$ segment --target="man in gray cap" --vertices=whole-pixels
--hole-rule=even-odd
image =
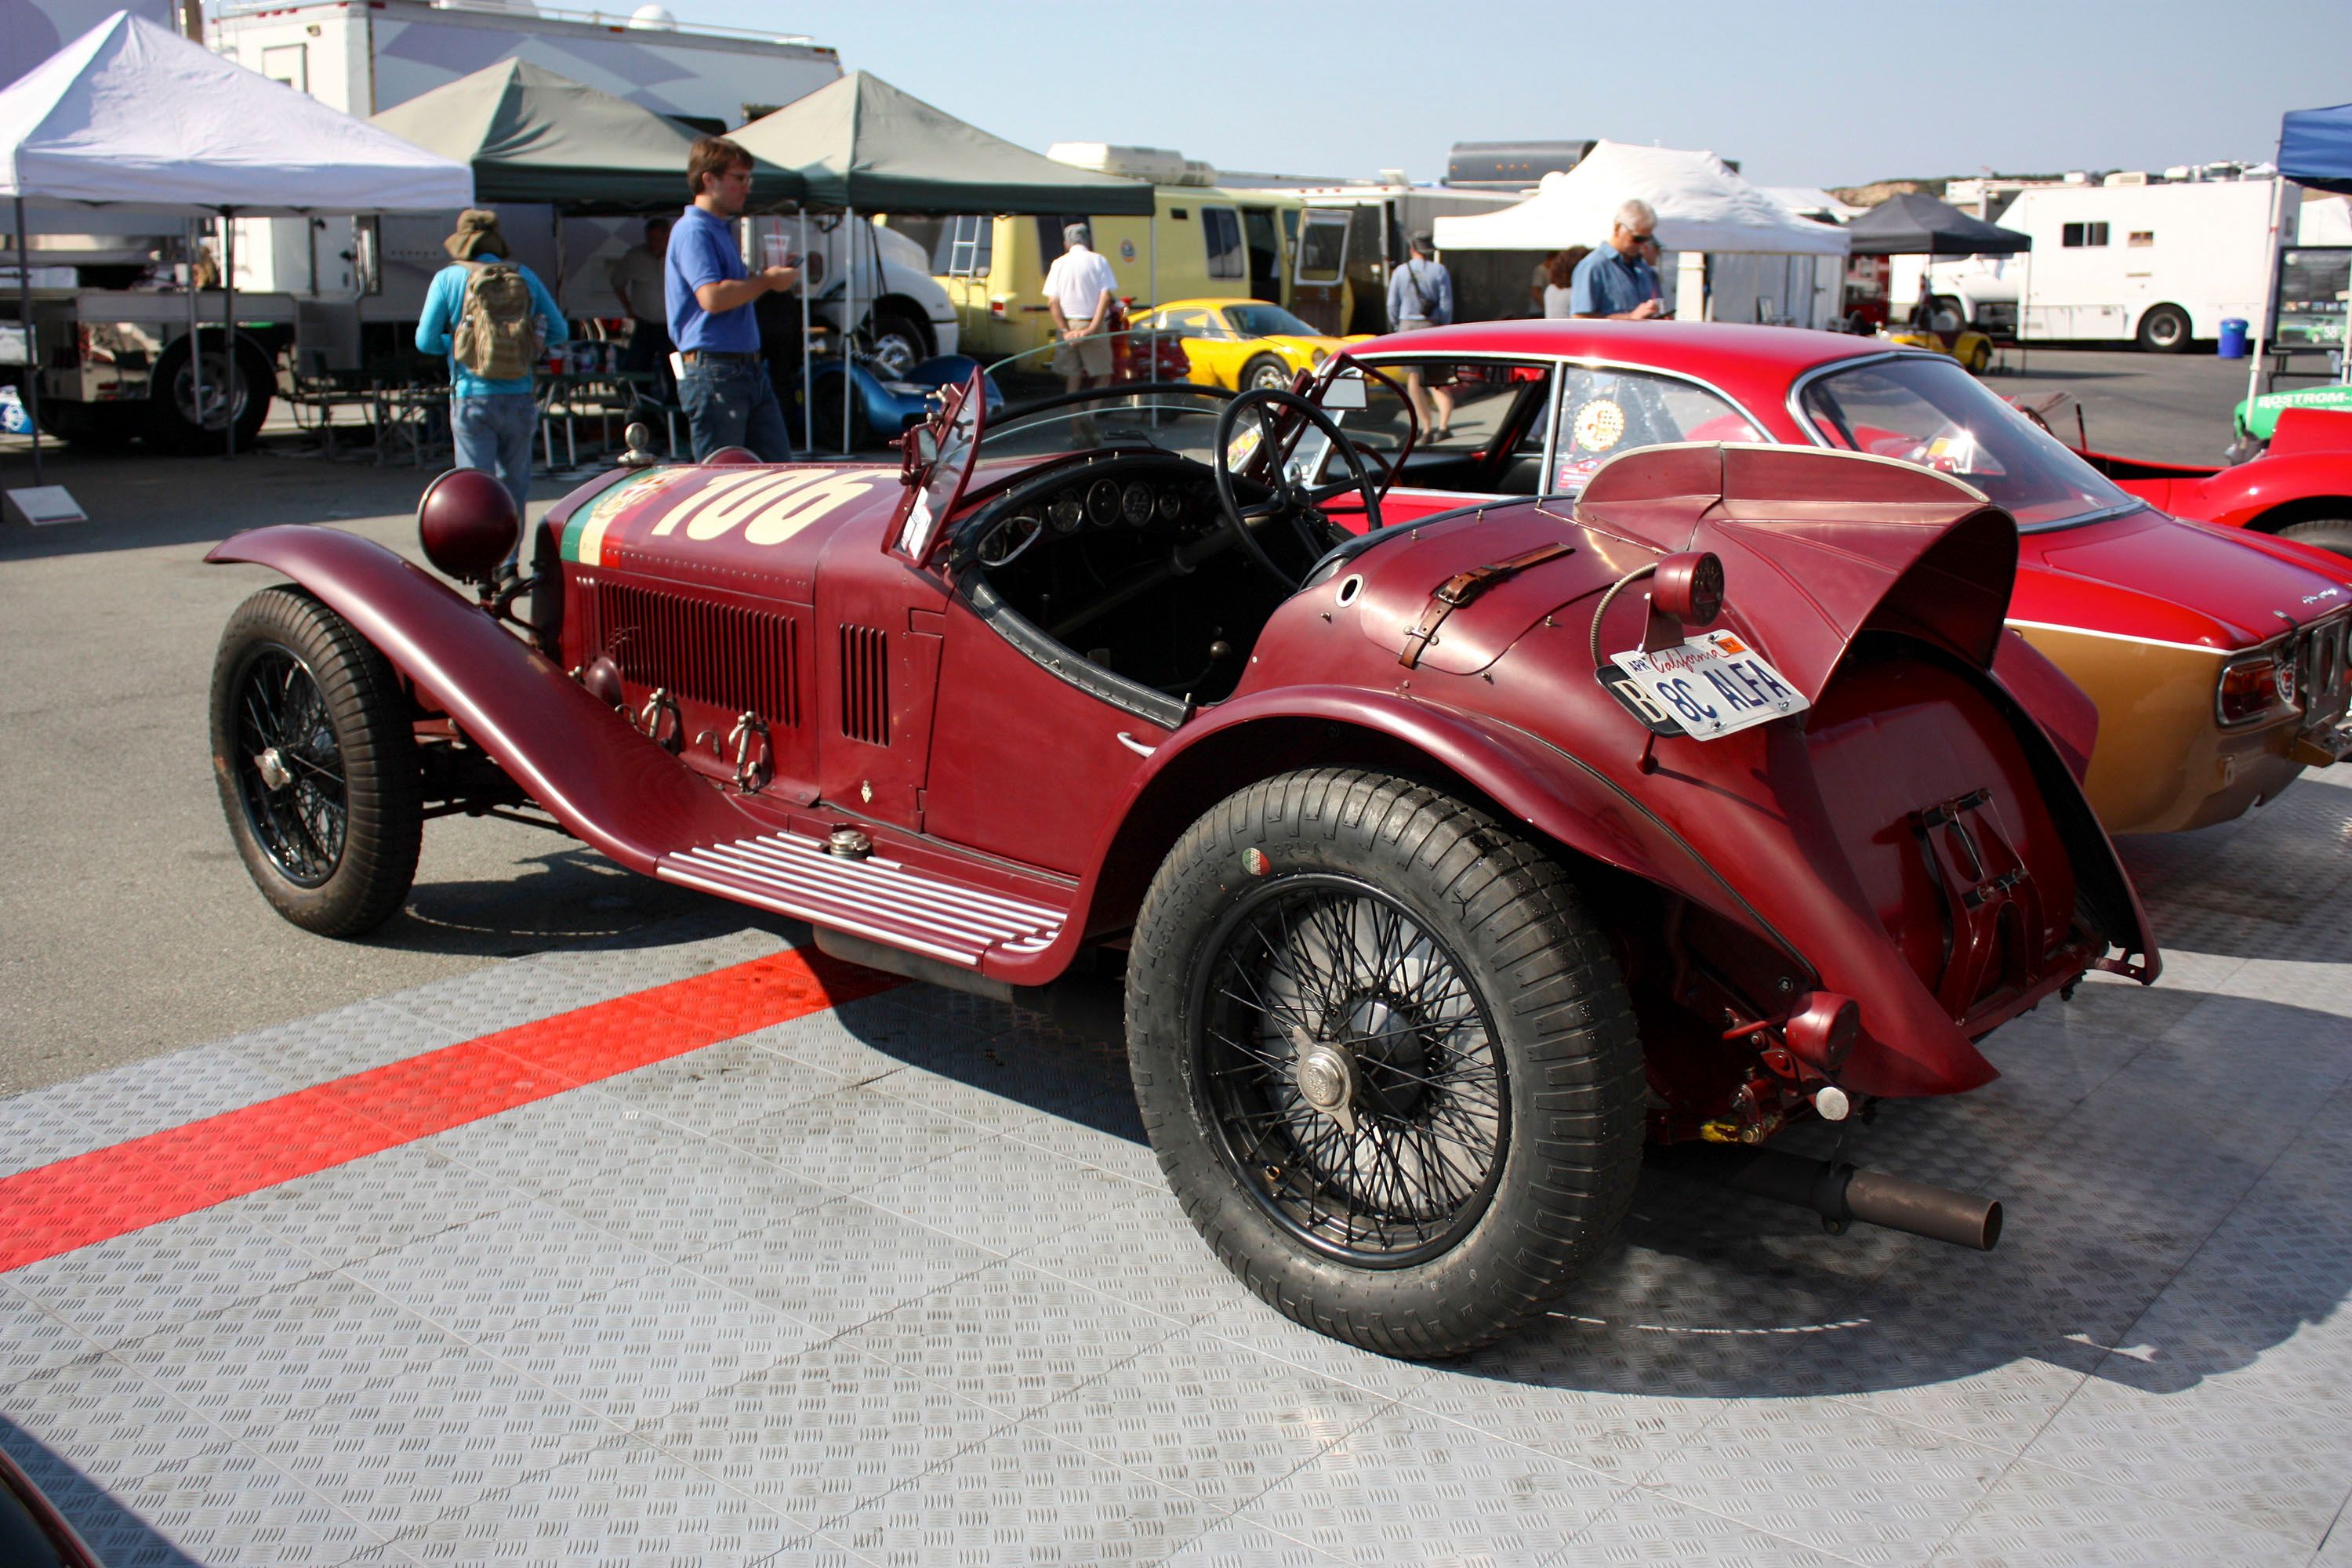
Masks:
[[[1067,225],[1064,231],[1066,249],[1049,268],[1044,289],[1059,347],[1053,357],[1053,369],[1065,376],[1066,392],[1074,393],[1110,376],[1113,359],[1109,339],[1103,332],[1113,305],[1118,279],[1108,262],[1092,249],[1090,227],[1081,221]]]

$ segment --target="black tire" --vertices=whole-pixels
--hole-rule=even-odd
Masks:
[[[932,355],[932,338],[928,323],[900,309],[886,305],[875,310],[867,322],[871,339],[869,349],[873,369],[886,380],[903,379],[907,372]]]
[[[205,407],[200,414],[194,405],[191,340],[184,335],[167,347],[158,359],[146,407],[144,433],[152,445],[164,450],[197,456],[226,450],[223,412],[218,395],[222,382],[221,334],[217,330],[203,334],[205,345]],[[236,412],[236,446],[248,451],[268,415],[276,383],[275,373],[268,359],[250,342],[239,337],[235,347],[238,375],[231,386],[231,405]]]
[[[419,766],[407,704],[395,675],[381,654],[334,612],[299,590],[274,587],[253,595],[230,617],[216,658],[211,695],[212,763],[231,836],[257,888],[286,920],[321,935],[350,936],[373,929],[398,910],[413,882],[422,837]]]
[[[2138,324],[2136,341],[2140,351],[2154,353],[2180,353],[2191,346],[2191,325],[2188,315],[2179,306],[2159,303],[2144,313]]]
[[[1276,354],[1263,353],[1254,357],[1245,363],[1238,378],[1236,390],[1244,392],[1264,388],[1288,390],[1295,380],[1292,368]]]
[[[1990,342],[1980,339],[1973,344],[1966,367],[1973,374],[1980,376],[1987,373],[1990,367],[1993,356]]]
[[[1558,862],[1498,822],[1434,788],[1382,773],[1331,768],[1276,776],[1225,799],[1185,832],[1152,879],[1133,931],[1126,999],[1131,1068],[1142,1120],[1170,1184],[1218,1257],[1260,1297],[1303,1325],[1377,1352],[1412,1358],[1459,1355],[1530,1321],[1615,1237],[1631,1201],[1643,1154],[1644,1069],[1628,1000],[1607,944]],[[1377,972],[1362,963],[1367,932],[1379,934]],[[1263,1055],[1240,1040],[1272,1043],[1287,1057]],[[1354,1119],[1315,1109],[1318,1093]]]
[[[2280,529],[2278,536],[2352,558],[2352,517],[2311,519]]]

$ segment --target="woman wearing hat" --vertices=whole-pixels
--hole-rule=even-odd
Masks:
[[[567,328],[560,305],[529,267],[511,261],[494,211],[467,208],[444,246],[454,261],[432,279],[415,338],[420,352],[446,355],[451,383],[451,424],[457,466],[491,471],[513,496],[520,518],[528,498],[537,413],[532,379],[547,347],[563,340]]]

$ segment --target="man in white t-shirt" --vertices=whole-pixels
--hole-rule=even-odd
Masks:
[[[1104,333],[1111,310],[1118,280],[1108,262],[1091,249],[1091,231],[1086,223],[1071,223],[1064,230],[1066,251],[1053,262],[1045,281],[1045,291],[1059,346],[1053,358],[1053,369],[1066,377],[1066,390],[1073,394],[1110,375],[1113,359],[1110,342]]]

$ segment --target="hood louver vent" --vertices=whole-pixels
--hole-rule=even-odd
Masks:
[[[878,746],[890,744],[887,637],[881,629],[845,625],[840,626],[841,731],[844,736]]]
[[[797,625],[787,616],[708,603],[621,584],[597,583],[593,593],[588,646],[610,650],[627,680],[646,687],[664,686],[677,696],[732,712],[754,712],[773,728],[797,728],[801,721],[796,671]]]

